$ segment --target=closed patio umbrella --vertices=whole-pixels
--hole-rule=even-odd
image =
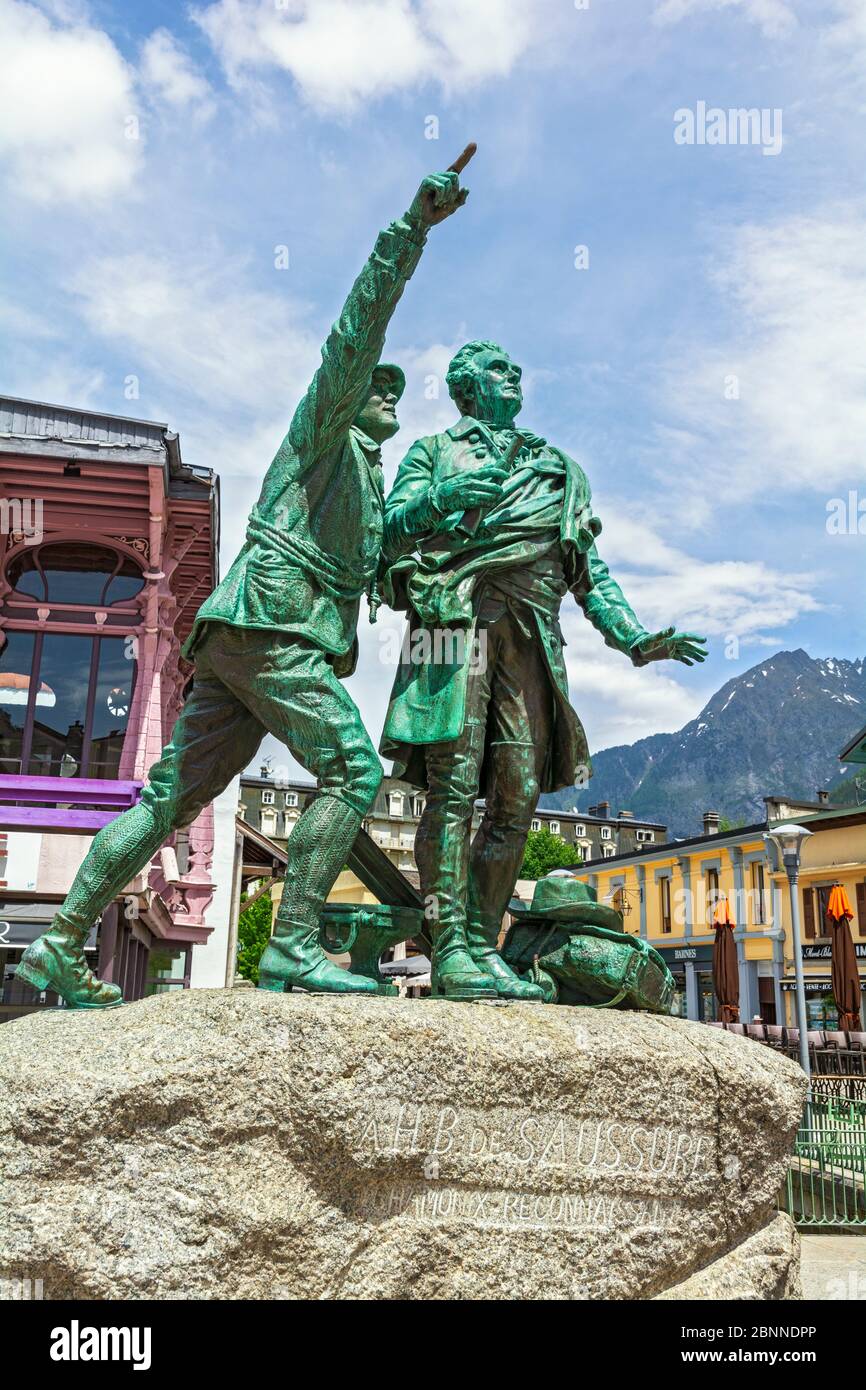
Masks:
[[[857,1031],[860,1026],[861,991],[856,957],[850,931],[849,922],[854,915],[845,888],[840,884],[835,884],[831,891],[827,909],[827,914],[831,922],[831,972],[833,992],[838,1011],[840,1028],[849,1031]]]
[[[715,938],[713,953],[713,986],[719,1005],[719,1017],[722,1022],[733,1023],[739,1021],[739,978],[736,947],[733,937],[734,920],[731,915],[728,899],[719,900],[714,914]]]

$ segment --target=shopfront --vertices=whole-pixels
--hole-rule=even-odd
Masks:
[[[142,920],[127,919],[120,904],[109,905],[98,925],[93,928],[84,946],[87,963],[99,977],[119,985],[127,1003],[150,995],[190,987],[192,944],[156,940]],[[61,900],[33,895],[18,895],[0,898],[0,1023],[46,1008],[66,1007],[53,991],[38,991],[15,976],[15,969],[27,947],[48,928]]]
[[[656,947],[674,977],[675,985],[675,994],[671,1009],[674,1016],[707,1022],[715,1021],[717,1014],[717,1003],[713,987],[712,967],[713,961],[713,944],[697,944],[665,947]]]
[[[27,947],[47,929],[60,901],[0,898],[0,1004],[0,1023],[40,1009],[62,1007],[62,1001],[52,991],[40,992],[15,977],[15,969]],[[95,971],[97,966],[97,928],[93,928],[85,944],[85,951],[88,962]]]
[[[839,1028],[838,1011],[833,993],[831,971],[831,944],[806,944],[802,947],[805,977],[804,983],[808,1024],[810,1029],[835,1031]],[[866,942],[857,941],[854,945],[861,985],[861,1027],[866,1028],[864,1017],[866,1010]],[[790,1000],[788,1008],[788,1024],[796,1025],[796,1006],[795,1001],[796,979],[792,976],[782,980],[781,987],[786,999]]]

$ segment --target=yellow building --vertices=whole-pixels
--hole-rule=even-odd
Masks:
[[[661,953],[678,982],[676,1012],[692,1019],[712,1020],[717,1015],[712,983],[713,911],[720,895],[727,897],[734,919],[740,978],[740,1020],[747,1022],[760,1015],[764,1022],[794,1025],[794,974],[788,881],[774,848],[762,838],[770,825],[793,820],[813,832],[804,844],[798,888],[808,1012],[812,1026],[835,1028],[837,1020],[830,981],[830,930],[825,917],[828,896],[835,882],[845,886],[855,914],[851,926],[866,1001],[866,806],[833,806],[825,799],[816,803],[765,797],[768,821],[723,832],[717,831],[718,817],[705,816],[704,835],[585,864],[575,873],[597,891],[598,899],[623,908],[626,930],[642,936]]]

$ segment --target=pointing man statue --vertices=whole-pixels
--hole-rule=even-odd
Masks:
[[[588,481],[578,463],[546,440],[513,424],[522,404],[521,369],[496,342],[474,341],[459,349],[445,377],[461,419],[447,431],[415,442],[403,461],[385,508],[385,600],[408,611],[410,633],[393,690],[380,751],[396,760],[395,773],[427,791],[414,849],[433,933],[433,991],[453,999],[542,997],[539,987],[516,976],[496,951],[500,926],[516,881],[538,795],[571,784],[590,768],[585,733],[569,702],[558,610],[568,590],[605,641],[640,665],[668,657],[689,664],[706,658],[702,638],[668,629],[652,634],[640,624],[595,548],[601,524],[592,511]],[[473,805],[478,796],[486,796],[484,816],[469,850]],[[449,644],[442,637],[457,632],[473,639]]]
[[[327,959],[317,942],[320,911],[380,785],[383,770],[354,703],[339,680],[354,670],[359,599],[374,584],[382,537],[381,445],[398,430],[395,407],[406,383],[400,368],[379,361],[390,318],[423,252],[428,230],[460,208],[468,193],[459,187],[459,173],[474,150],[469,146],[450,171],[425,177],[408,212],[380,234],[322,350],[322,361],[267,474],[248,523],[245,545],[223,581],[201,608],[184,652],[197,663],[193,689],[137,806],[100,830],[49,930],[27,949],[16,974],[37,989],[55,989],[72,1007],[107,1007],[121,1002],[119,988],[92,977],[82,946],[96,918],[145,865],[173,830],[188,825],[253,757],[265,733],[272,733],[319,782],[320,794],[303,812],[289,840],[285,884],[274,933],[260,963],[260,986],[275,991],[296,985],[313,992],[377,992],[374,981],[345,972]]]

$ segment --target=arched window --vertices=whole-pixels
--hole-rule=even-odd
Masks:
[[[0,773],[100,778],[117,778],[136,676],[136,644],[127,631],[135,622],[121,612],[100,628],[91,615],[134,598],[145,583],[141,568],[131,557],[108,547],[77,542],[48,542],[35,547],[26,547],[10,559],[5,576],[13,589],[4,608],[18,622],[30,622],[31,606],[46,605],[50,619],[30,630],[17,626],[8,628],[0,660]],[[94,624],[93,634],[61,630],[60,626]],[[82,612],[54,608],[60,604],[78,606]]]
[[[81,605],[91,608],[109,607],[116,603],[127,602],[140,591],[144,583],[142,571],[131,557],[106,547],[77,542],[51,542],[35,547],[26,547],[10,561],[7,571],[7,579],[17,594],[27,596],[42,603],[48,602]]]

